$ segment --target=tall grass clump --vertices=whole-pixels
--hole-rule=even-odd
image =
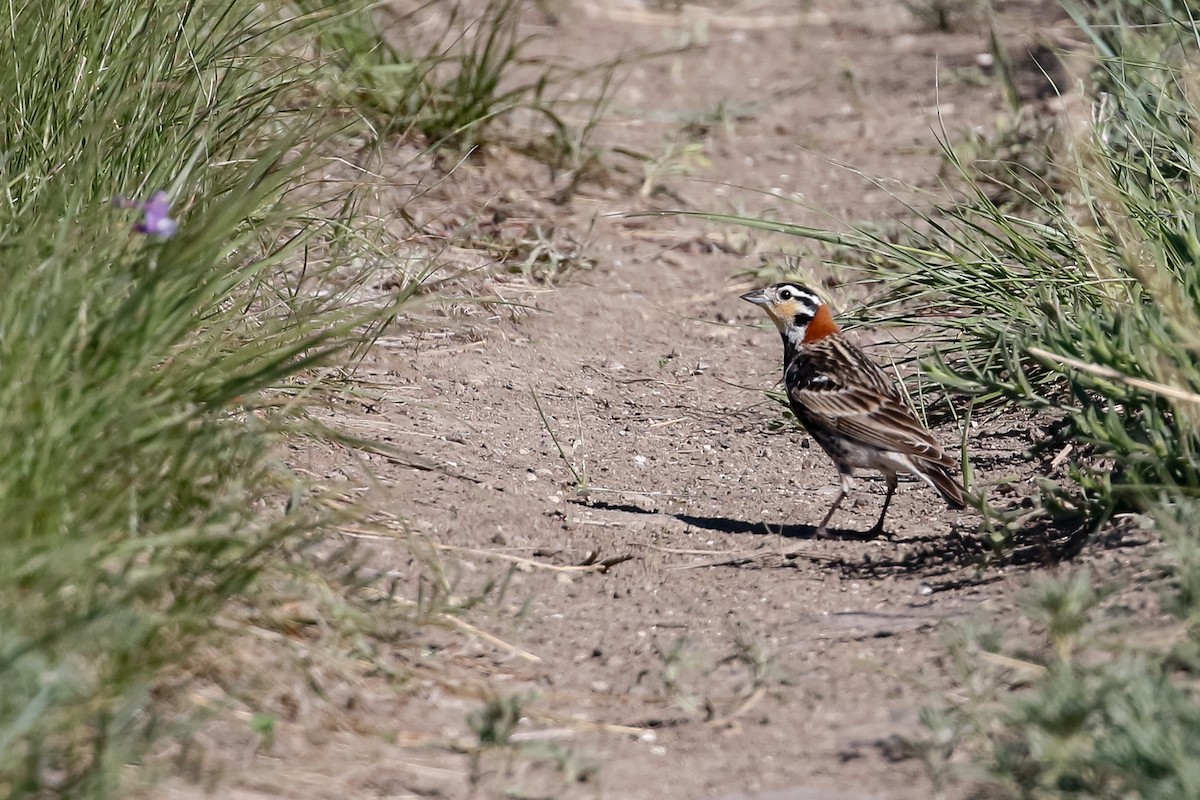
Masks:
[[[297,190],[321,131],[310,114],[293,111],[291,68],[276,47],[306,22],[247,0],[48,2],[12,4],[0,18],[0,94],[0,447],[0,793],[8,797],[105,797],[118,792],[120,767],[145,755],[158,730],[149,697],[157,670],[181,659],[225,602],[248,585],[263,566],[322,525],[332,513],[277,461],[280,443],[302,431],[305,393],[322,382],[317,368],[367,335],[380,311],[354,306],[344,289],[321,285],[321,272],[349,259],[344,222]],[[136,207],[164,189],[175,226]],[[139,233],[139,219],[158,233]]]
[[[476,13],[468,13],[457,2],[433,3],[390,20],[392,31],[386,34],[379,25],[386,19],[376,5],[358,0],[292,0],[298,9],[321,20],[314,28],[311,43],[321,63],[317,80],[345,110],[357,115],[378,137],[415,132],[440,145],[467,149],[483,141],[490,126],[520,110],[532,111],[548,124],[554,140],[561,148],[569,145],[570,133],[546,94],[552,83],[569,78],[567,71],[557,71],[524,55],[531,40],[518,30],[524,0],[490,0]],[[420,43],[406,41],[405,30],[429,11],[445,12],[440,34]]]
[[[1019,217],[999,209],[984,191],[924,222],[935,232],[922,243],[882,247],[888,277],[895,278],[880,305],[895,311],[894,321],[931,327],[939,349],[931,375],[948,387],[983,402],[1042,411],[1049,433],[1042,447],[1052,454],[1075,448],[1068,483],[1043,487],[1048,508],[1099,523],[1117,510],[1146,510],[1200,494],[1199,429],[1200,391],[1200,271],[1196,270],[1200,146],[1193,135],[1200,95],[1192,66],[1198,53],[1195,27],[1187,15],[1164,13],[1162,26],[1123,26],[1120,6],[1105,8],[1103,27],[1078,17],[1097,45],[1097,67],[1090,83],[1096,98],[1092,123],[1055,154],[1074,179],[1062,193],[1035,193],[1021,185],[1029,212]]]

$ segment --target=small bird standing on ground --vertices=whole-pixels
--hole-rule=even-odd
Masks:
[[[851,489],[854,468],[875,469],[885,474],[888,490],[880,517],[869,533],[879,535],[901,471],[911,473],[939,492],[952,508],[966,507],[962,488],[954,476],[958,462],[946,455],[903,400],[893,380],[863,352],[844,338],[827,307],[811,289],[795,283],[781,283],[741,295],[743,299],[763,307],[780,331],[784,345],[784,379],[792,411],[803,426],[833,460],[841,476],[841,491],[818,528],[818,535],[825,535],[827,524]]]

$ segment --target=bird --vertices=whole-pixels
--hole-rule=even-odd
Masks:
[[[894,379],[843,335],[829,308],[814,291],[801,284],[784,282],[742,294],[740,298],[763,308],[779,330],[784,344],[784,381],[791,410],[800,423],[832,459],[840,475],[841,491],[817,529],[817,536],[826,536],[828,523],[852,489],[854,469],[871,469],[881,472],[887,480],[887,493],[879,519],[867,535],[883,535],[885,518],[901,472],[910,473],[940,493],[951,508],[966,508],[964,489],[956,478],[958,462],[946,454],[902,398]]]

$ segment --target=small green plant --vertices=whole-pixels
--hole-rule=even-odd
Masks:
[[[663,183],[667,178],[679,176],[690,176],[698,170],[709,166],[709,161],[705,153],[705,145],[700,142],[687,142],[683,143],[669,142],[664,147],[663,151],[656,157],[642,157],[644,173],[644,177],[640,192],[643,196],[648,197],[663,190]]]
[[[749,696],[764,688],[787,681],[789,677],[788,671],[760,636],[741,626],[737,626],[731,632],[735,651],[726,660],[740,664],[749,672],[748,679],[740,692],[743,696]]]
[[[508,746],[512,736],[520,722],[526,698],[519,695],[508,695],[493,697],[481,708],[468,714],[468,725],[478,739],[479,746],[483,748]]]
[[[688,176],[709,165],[709,161],[705,153],[705,144],[696,141],[678,142],[671,141],[665,144],[661,153],[656,156],[622,147],[614,148],[614,152],[636,160],[641,164],[644,178],[639,192],[646,197],[661,193],[671,194],[663,182],[668,178],[674,176]]]
[[[464,246],[487,252],[510,273],[519,274],[534,283],[555,284],[581,270],[591,269],[596,262],[587,252],[586,242],[588,234],[584,234],[582,243],[573,234],[558,229],[552,225],[532,225],[522,222],[507,225],[502,222],[492,222],[486,225],[476,226],[479,232],[465,237]]]
[[[590,493],[590,485],[587,472],[586,458],[582,457],[577,464],[567,453],[550,423],[550,418],[543,409],[536,392],[531,392],[537,412],[559,455],[574,480],[574,489],[577,495],[584,496]],[[579,447],[583,447],[583,442],[579,439]],[[582,424],[580,419],[580,430],[582,434]],[[572,447],[573,452],[577,447]]]
[[[661,667],[655,676],[660,683],[664,695],[675,707],[688,716],[701,716],[709,720],[714,716],[715,710],[710,700],[694,689],[694,682],[712,671],[714,664],[710,655],[682,636],[665,647],[656,642],[653,647],[661,662]]]
[[[273,746],[276,732],[277,720],[274,715],[260,712],[252,715],[249,724],[250,729],[261,737],[263,747],[268,750]]]
[[[470,784],[476,792],[486,785],[494,784],[504,797],[554,797],[573,785],[589,782],[599,769],[595,761],[571,749],[546,741],[537,740],[517,741],[517,730],[529,706],[536,699],[530,696],[498,695],[488,699],[482,707],[470,713],[467,722],[479,742],[469,749],[470,763]],[[488,762],[498,758],[501,763],[496,776],[490,780],[487,772]],[[519,780],[514,774],[518,764],[533,766],[533,770],[523,770]]]

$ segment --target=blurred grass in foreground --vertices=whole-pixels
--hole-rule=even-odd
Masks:
[[[227,601],[249,586],[264,566],[285,556],[345,512],[335,499],[316,495],[278,460],[281,442],[319,430],[302,413],[326,381],[321,368],[372,337],[390,309],[387,303],[362,304],[363,251],[350,197],[326,197],[309,177],[322,142],[331,134],[321,97],[301,105],[295,43],[309,36],[320,15],[239,0],[117,0],[101,3],[32,2],[7,8],[0,25],[5,70],[0,71],[0,281],[0,544],[0,792],[8,797],[103,797],[119,792],[119,768],[145,754],[161,731],[149,693],[158,670],[183,658]],[[129,207],[165,189],[178,230],[169,239],[135,231],[143,211]]]

